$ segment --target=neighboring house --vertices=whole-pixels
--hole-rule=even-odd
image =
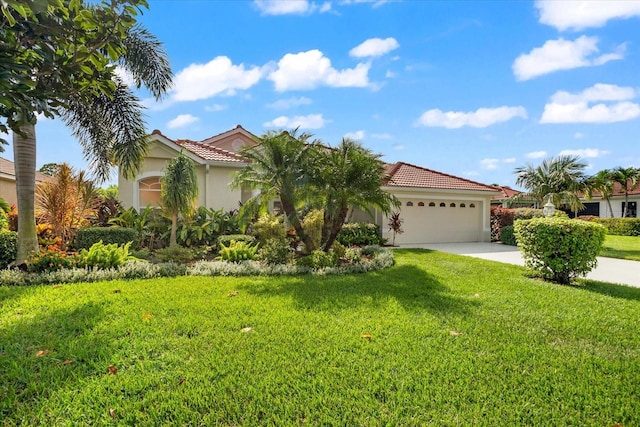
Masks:
[[[11,205],[17,205],[16,179],[14,162],[0,157],[0,197]],[[36,185],[51,179],[50,177],[37,171],[36,174]]]
[[[577,216],[586,215],[592,215],[602,217],[621,217],[625,206],[625,200],[623,188],[619,183],[614,183],[613,196],[610,198],[611,210],[606,200],[603,200],[599,193],[594,194],[590,201],[583,197],[580,198],[586,208],[579,212]],[[640,205],[640,186],[629,192],[628,198],[629,204],[629,209],[627,217],[638,218],[638,205]]]
[[[492,196],[500,193],[498,188],[402,162],[387,165],[386,171],[388,178],[382,188],[395,195],[402,204],[400,209],[404,232],[396,236],[396,244],[490,241],[489,213]],[[251,191],[230,189],[228,185],[233,174],[246,166],[247,162],[239,153],[244,146],[257,144],[257,137],[239,125],[233,129],[199,142],[188,140],[172,140],[156,130],[152,132],[148,154],[137,177],[131,181],[119,176],[119,196],[124,206],[139,209],[149,205],[158,205],[160,201],[160,179],[163,175],[168,160],[174,158],[181,150],[195,162],[199,189],[198,205],[210,208],[227,210],[236,209],[253,195]],[[364,220],[374,222],[380,226],[385,237],[392,238],[387,226],[388,218],[376,211],[373,218],[362,212],[355,212],[351,220],[355,221]],[[277,201],[271,208],[278,208]]]

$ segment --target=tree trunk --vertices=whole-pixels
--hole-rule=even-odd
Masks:
[[[622,211],[622,218],[626,218],[627,213],[628,209],[628,194],[625,190],[625,201],[624,208]]]
[[[338,214],[337,219],[336,217],[330,226],[330,232],[328,236],[326,241],[321,243],[321,247],[325,252],[329,252],[337,236],[341,230],[344,224],[348,211],[348,207],[344,206],[346,207],[342,207]]]
[[[290,202],[288,199],[280,197],[282,208],[286,217],[295,230],[297,235],[303,243],[305,248],[305,252],[308,253],[312,250],[313,244],[310,239],[308,235],[305,233],[294,206]]]
[[[612,208],[611,201],[608,197],[606,200],[608,205],[609,211],[609,215],[610,213],[611,217],[614,217]]]
[[[170,247],[172,246],[176,246],[177,244],[177,235],[176,237],[177,231],[177,220],[178,216],[175,212],[172,216],[172,220],[170,236]]]
[[[17,197],[18,219],[18,230],[17,253],[15,264],[19,265],[24,263],[33,252],[37,253],[39,249],[36,230],[35,211],[35,180],[36,158],[36,141],[35,124],[24,124],[20,128],[25,137],[16,132],[13,133],[13,143]]]

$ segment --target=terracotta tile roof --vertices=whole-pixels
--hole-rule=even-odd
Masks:
[[[613,194],[615,196],[624,196],[624,192],[621,184],[618,183],[614,183]],[[640,193],[640,185],[639,185],[633,190],[629,191],[628,195],[639,195]]]
[[[492,199],[503,199],[512,197],[516,195],[521,194],[521,192],[517,190],[515,190],[507,186],[498,186],[497,188],[503,193],[499,195],[492,196]]]
[[[14,162],[0,157],[0,175],[4,175],[10,177],[10,179],[15,180],[15,169]],[[51,179],[49,176],[40,172],[36,171],[35,176],[36,183],[47,181]]]
[[[496,192],[501,190],[495,187],[436,171],[403,162],[387,165],[386,171],[387,179],[386,186],[395,187],[403,187],[460,190]]]
[[[207,138],[201,141],[204,144],[215,144],[216,141],[225,137],[238,131],[243,131],[245,132],[254,138],[258,138],[255,135],[244,128],[238,123],[235,128],[225,131]]]
[[[175,140],[174,142],[192,153],[205,160],[222,162],[239,163],[244,163],[248,161],[243,157],[234,153],[212,146],[189,140],[183,139],[181,140]]]

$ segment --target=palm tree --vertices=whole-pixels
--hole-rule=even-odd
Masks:
[[[566,205],[576,212],[584,208],[576,192],[584,191],[585,176],[584,171],[587,165],[579,161],[579,157],[565,155],[544,160],[541,165],[536,167],[530,164],[518,168],[513,172],[517,175],[516,184],[528,190],[528,194],[523,194],[522,197],[533,197],[540,206],[547,199],[557,206]]]
[[[16,263],[21,263],[33,252],[37,252],[38,246],[35,228],[34,201],[36,145],[36,110],[43,111],[50,117],[57,115],[69,126],[82,145],[85,157],[91,161],[92,170],[100,181],[109,176],[112,165],[117,164],[124,176],[134,177],[148,145],[140,101],[118,76],[115,71],[115,66],[107,64],[113,56],[117,56],[118,64],[130,73],[137,87],[143,85],[159,100],[171,86],[172,74],[167,56],[156,37],[140,26],[127,27],[126,34],[122,40],[110,33],[112,22],[106,20],[96,34],[108,34],[101,40],[93,40],[99,48],[84,47],[95,61],[67,70],[61,63],[59,69],[62,76],[50,77],[50,86],[55,89],[37,93],[32,101],[16,106],[15,118],[8,121],[14,128],[13,143],[18,203],[18,246]],[[60,43],[60,50],[73,57],[74,40],[43,37],[43,43]],[[110,10],[107,6],[86,6],[91,13],[102,16]],[[43,107],[41,103],[42,92],[46,95],[48,105]],[[46,87],[47,77],[42,77],[43,83]],[[77,51],[83,46],[75,46]],[[72,24],[65,22],[61,26]]]
[[[622,218],[626,217],[629,209],[628,196],[629,193],[637,188],[640,184],[640,170],[633,167],[617,167],[612,172],[613,181],[620,184],[624,193],[625,201],[625,207],[622,212]]]
[[[198,194],[197,178],[194,163],[181,152],[177,157],[169,161],[164,175],[161,179],[161,198],[164,208],[171,216],[172,220],[170,236],[170,246],[175,246],[177,243],[176,235],[178,214],[186,216],[191,214]]]
[[[612,171],[606,169],[600,171],[586,180],[586,197],[590,200],[594,192],[600,193],[602,200],[606,200],[610,214],[613,215],[613,212],[611,204],[611,198],[613,194],[614,181]]]
[[[258,145],[246,148],[241,154],[252,162],[234,177],[231,186],[235,188],[249,187],[261,191],[246,206],[255,205],[265,206],[274,199],[279,199],[284,213],[289,224],[294,227],[298,236],[305,246],[305,250],[311,250],[313,243],[303,228],[299,211],[304,201],[310,198],[312,193],[311,182],[311,173],[317,160],[316,149],[319,143],[316,139],[311,141],[312,135],[306,133],[298,134],[298,128],[290,132],[284,131],[271,131],[261,137]]]
[[[339,146],[330,150],[325,150],[326,160],[320,163],[320,173],[315,183],[319,188],[319,192],[323,201],[324,215],[321,242],[321,249],[326,252],[330,250],[332,245],[345,222],[349,209],[356,208],[368,211],[372,208],[377,208],[386,213],[390,213],[392,207],[400,205],[395,197],[380,188],[384,173],[384,167],[379,155],[374,154],[359,143],[349,139],[343,139]]]

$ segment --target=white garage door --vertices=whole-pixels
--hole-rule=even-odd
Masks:
[[[480,241],[482,234],[482,203],[478,201],[450,200],[430,200],[400,199],[402,204],[401,211],[401,217],[404,221],[403,226],[404,233],[396,236],[396,244],[441,243],[468,242]]]

